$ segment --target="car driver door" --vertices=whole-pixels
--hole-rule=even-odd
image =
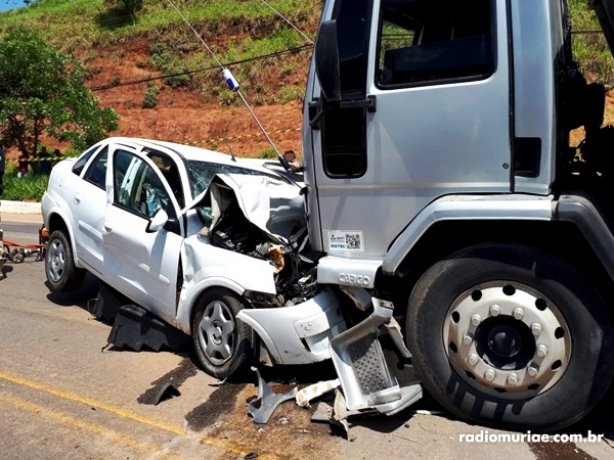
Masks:
[[[168,184],[155,164],[143,154],[119,147],[111,156],[112,186],[108,188],[107,205],[104,226],[104,252],[105,269],[112,278],[111,284],[138,304],[168,322],[172,322],[175,315],[180,252],[183,239],[183,225],[179,220],[179,206]],[[163,225],[160,229],[155,228],[162,218]],[[160,211],[166,212],[167,220]]]

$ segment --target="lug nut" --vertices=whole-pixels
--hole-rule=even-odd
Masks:
[[[481,322],[481,318],[479,314],[474,314],[471,318],[471,324],[474,326],[478,326]]]
[[[487,369],[484,374],[485,379],[490,382],[494,381],[494,380],[496,376],[496,372],[492,369]]]
[[[513,311],[513,317],[517,320],[522,320],[522,319],[524,316],[524,309],[520,308],[515,308]]]
[[[519,378],[518,374],[514,372],[509,375],[507,379],[507,383],[511,385],[517,385],[519,382]]]
[[[544,344],[539,344],[536,349],[536,353],[538,357],[543,358],[548,354],[548,347]]]
[[[473,353],[468,356],[467,361],[470,366],[474,367],[478,364],[479,360],[479,358],[477,354]]]
[[[470,335],[468,334],[463,337],[463,343],[466,345],[470,345],[473,341],[473,337]]]
[[[527,372],[530,377],[536,377],[538,373],[538,369],[536,367],[532,366],[531,366],[527,368]]]
[[[495,304],[492,304],[489,310],[491,316],[497,316],[499,315],[501,311],[501,307],[499,305]]]
[[[541,324],[537,323],[533,323],[532,325],[531,323],[531,330],[534,336],[538,337],[541,333],[543,328]]]

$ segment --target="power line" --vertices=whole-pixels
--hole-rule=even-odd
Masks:
[[[241,91],[240,86],[232,74],[229,69],[225,68],[223,65],[201,35],[196,30],[187,19],[174,4],[172,0],[166,0],[180,16],[190,29],[204,45],[221,69],[222,76],[230,89],[238,95],[246,107],[255,122],[277,155],[281,163],[284,165],[285,169],[290,170],[290,166],[281,154],[258,117]]]
[[[274,12],[283,20],[302,36],[309,43],[313,45],[314,44],[312,40],[301,30],[279,11],[272,6],[265,0],[261,0],[262,2]]]
[[[224,67],[215,54],[206,42],[202,37],[196,30],[188,20],[175,5],[171,0],[166,0],[178,14],[186,24],[192,31],[205,47],[222,70],[224,69]]]
[[[123,82],[115,83],[110,83],[92,88],[90,89],[93,91],[102,91],[124,86],[128,86],[176,77],[209,71],[217,69],[220,66],[216,65],[214,66],[203,67],[195,69],[191,69],[176,73],[162,75],[155,77],[151,77]],[[229,62],[223,65],[226,67],[233,67],[238,65],[256,61],[269,59],[287,54],[292,54],[313,48],[311,45],[301,45],[299,46],[277,51],[262,55],[254,56],[250,58]]]

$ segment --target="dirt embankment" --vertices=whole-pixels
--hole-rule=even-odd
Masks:
[[[143,102],[148,86],[146,82],[132,84],[131,82],[162,76],[162,72],[155,69],[151,63],[149,50],[150,44],[147,40],[137,39],[123,44],[120,50],[117,45],[95,49],[95,57],[87,60],[86,65],[90,76],[86,84],[99,99],[101,106],[113,108],[120,116],[119,129],[109,133],[109,136],[141,137],[189,144],[235,154],[239,156],[257,156],[270,147],[254,119],[237,97],[234,105],[222,106],[206,87],[206,82],[200,90],[192,87],[174,89],[164,84],[162,80],[154,80],[150,83],[159,88],[156,105],[152,108],[143,108]],[[242,91],[279,151],[293,150],[299,155],[301,151],[301,135],[302,103],[296,100],[281,104],[255,104],[249,91]],[[297,57],[293,72],[280,78],[272,62],[270,72],[262,64],[260,74],[266,81],[264,86],[272,88],[287,85],[299,87],[304,85],[307,71],[306,65],[308,53],[302,52],[307,56]],[[58,148],[62,150],[69,147],[49,138],[43,138],[42,142],[52,149]],[[225,89],[225,84],[217,73],[212,73],[210,85]],[[7,156],[14,161],[18,155],[17,149],[10,149]]]
[[[143,109],[143,100],[148,87],[146,82],[131,84],[131,82],[162,76],[162,72],[152,66],[150,50],[152,44],[148,39],[137,38],[123,43],[102,46],[90,53],[86,63],[90,77],[86,85],[94,90],[102,106],[113,108],[120,116],[119,129],[108,135],[157,139],[189,144],[231,153],[240,156],[257,156],[270,146],[246,108],[241,104],[222,106],[217,98],[211,95],[213,87],[226,88],[221,77],[214,73],[199,88],[189,87],[174,89],[164,84],[162,80],[155,80],[150,83],[160,89],[155,107]],[[274,104],[259,104],[255,101],[261,96],[244,91],[246,99],[251,102],[254,110],[275,144],[280,151],[293,150],[300,155],[302,148],[301,135],[302,103],[296,99],[286,103]],[[283,70],[283,61],[268,61],[259,64],[257,78],[264,89],[277,93],[284,87],[301,88],[305,83],[310,51],[282,58],[291,64],[292,71]],[[614,92],[608,94],[606,103],[605,124],[614,124]],[[571,145],[577,145],[584,137],[583,129],[572,132]],[[43,139],[44,144],[53,148],[66,148],[53,139]],[[15,148],[8,151],[8,157],[14,159],[19,155]]]

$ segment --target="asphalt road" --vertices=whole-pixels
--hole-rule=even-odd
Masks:
[[[248,402],[259,396],[254,377],[221,384],[197,369],[189,351],[131,351],[105,347],[112,327],[94,319],[87,310],[88,300],[97,296],[97,281],[89,276],[82,289],[69,296],[51,295],[45,285],[44,264],[27,257],[22,264],[8,264],[7,278],[0,281],[0,454],[3,459],[135,459],[191,458],[222,459],[254,458],[303,459],[373,459],[396,458],[455,459],[485,456],[506,459],[525,458],[614,459],[614,425],[606,407],[581,425],[569,430],[570,434],[605,434],[603,441],[590,443],[532,442],[467,442],[467,435],[478,436],[510,433],[467,424],[447,416],[427,396],[415,406],[393,417],[369,417],[352,419],[348,440],[344,431],[310,419],[318,403],[309,408],[300,408],[291,401],[285,402],[275,411],[268,424],[256,425],[248,414]],[[326,368],[266,370],[266,380],[308,383],[329,372],[327,367]],[[6,239],[24,242],[38,240],[38,224],[14,224],[3,222]],[[156,394],[170,383],[180,393],[154,405]]]

